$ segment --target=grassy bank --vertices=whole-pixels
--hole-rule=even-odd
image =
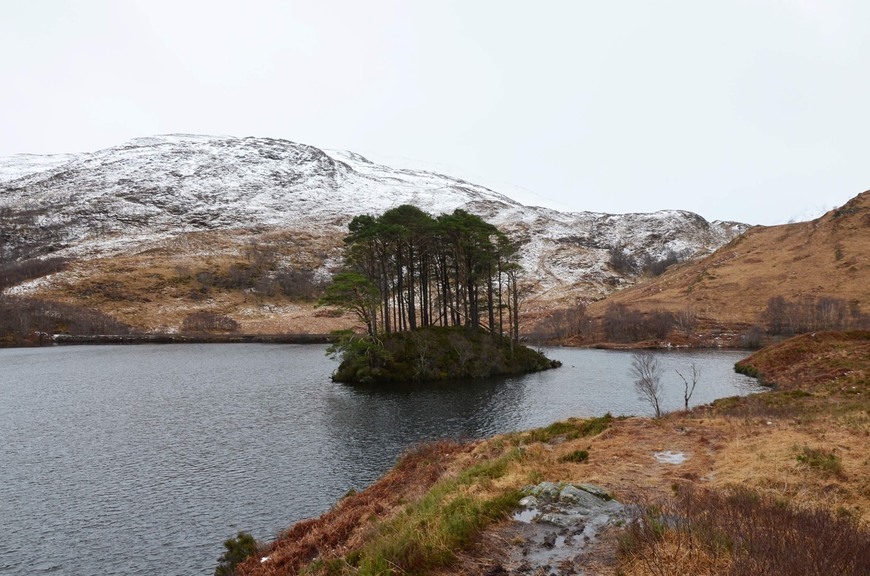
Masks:
[[[870,428],[869,334],[821,334],[793,339],[749,357],[742,365],[756,371],[773,389],[768,393],[722,400],[691,411],[668,414],[662,418],[605,418],[559,422],[546,428],[465,444],[437,443],[409,453],[390,473],[366,490],[346,497],[324,516],[296,524],[260,553],[269,560],[250,559],[238,569],[243,575],[311,574],[477,574],[511,569],[502,564],[514,542],[506,536],[507,518],[521,487],[544,480],[593,483],[602,486],[624,503],[637,503],[644,522],[626,524],[603,533],[595,547],[573,567],[597,574],[815,574],[822,573],[859,574],[870,559]],[[656,460],[655,453],[673,451],[686,457],[679,465]],[[722,519],[710,525],[709,515]]]

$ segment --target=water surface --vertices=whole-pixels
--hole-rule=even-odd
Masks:
[[[336,365],[319,345],[193,345],[90,346],[0,350],[0,518],[4,519],[4,537],[0,539],[0,574],[141,575],[211,575],[225,539],[244,529],[265,540],[298,520],[322,513],[351,488],[362,489],[389,468],[406,448],[421,441],[442,438],[473,438],[541,426],[572,416],[650,414],[650,407],[637,399],[629,376],[631,353],[554,348],[544,351],[565,364],[559,369],[522,377],[487,381],[355,389],[328,380]],[[692,404],[758,390],[754,380],[733,373],[733,363],[746,355],[738,352],[662,352],[667,409],[681,408],[683,386],[673,369],[687,373],[693,361],[703,370]]]

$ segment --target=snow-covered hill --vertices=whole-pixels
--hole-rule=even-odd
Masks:
[[[44,156],[26,155],[0,157],[0,260],[21,259],[51,254],[74,258],[97,257],[139,250],[188,232],[271,227],[302,230],[312,234],[342,236],[351,217],[363,213],[377,214],[401,204],[412,204],[434,215],[462,208],[488,220],[524,243],[521,257],[538,294],[597,298],[630,281],[608,267],[608,248],[619,243],[633,256],[661,258],[670,251],[682,254],[703,254],[714,250],[744,230],[746,225],[727,222],[708,222],[692,212],[664,211],[648,214],[566,213],[539,207],[528,207],[480,185],[432,172],[386,167],[351,152],[325,150],[280,139],[169,135],[138,139],[94,153]]]

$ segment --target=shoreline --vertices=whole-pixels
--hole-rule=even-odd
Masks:
[[[650,562],[663,573],[700,573],[702,568],[746,561],[745,550],[721,548],[721,540],[706,540],[686,553],[670,558],[668,542],[702,534],[701,530],[668,526],[668,538],[646,537],[637,524],[613,522],[590,534],[589,546],[575,542],[570,545],[556,514],[538,514],[536,530],[551,529],[550,541],[518,532],[517,510],[526,505],[519,490],[542,483],[595,485],[620,502],[655,518],[663,508],[687,517],[702,504],[726,516],[733,498],[748,495],[740,512],[752,525],[736,523],[740,537],[768,543],[776,539],[781,522],[789,522],[788,539],[765,560],[774,563],[803,550],[815,562],[815,540],[836,541],[844,531],[850,536],[846,557],[857,566],[868,550],[861,540],[870,528],[866,404],[870,332],[805,334],[758,352],[740,363],[755,368],[770,389],[763,394],[727,397],[686,411],[669,412],[660,418],[636,417],[569,419],[543,428],[492,437],[464,444],[434,443],[410,452],[366,490],[343,497],[325,514],[293,524],[238,567],[241,576],[266,576],[277,573],[351,574],[393,565],[400,571],[445,575],[479,573],[519,576],[541,567],[551,569],[554,557],[563,568],[602,574],[648,575]],[[801,521],[813,510],[824,530]],[[634,536],[634,546],[626,545],[625,535]],[[468,516],[458,517],[457,510],[471,510]]]
[[[286,333],[270,334],[254,333],[208,334],[158,333],[85,335],[36,333],[27,340],[12,342],[0,342],[0,348],[20,348],[43,347],[59,345],[114,345],[159,344],[188,344],[197,343],[218,344],[231,343],[298,344],[330,344],[332,336],[327,333]],[[619,343],[603,341],[579,344],[568,342],[542,342],[522,340],[526,346],[562,347],[580,349],[592,349],[625,351],[648,350],[743,350],[750,352],[757,350],[753,348],[715,343],[706,343],[676,344],[646,341],[633,343]]]
[[[277,344],[329,344],[329,334],[294,333],[296,334],[142,334],[120,335],[96,335],[40,334],[36,340],[30,342],[16,343],[8,345],[0,345],[0,348],[23,348],[74,345],[128,345],[151,344],[229,344],[248,343]]]

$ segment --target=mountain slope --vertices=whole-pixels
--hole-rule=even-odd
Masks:
[[[687,255],[707,254],[747,228],[739,223],[709,222],[692,213],[680,211],[618,215],[560,212],[538,207],[527,207],[484,187],[433,172],[387,168],[350,152],[327,151],[279,139],[171,135],[137,139],[122,145],[92,153],[46,157],[25,155],[0,159],[0,214],[4,220],[0,241],[0,261],[15,262],[52,255],[71,259],[68,270],[12,290],[22,293],[34,293],[81,302],[118,312],[99,298],[100,285],[113,284],[126,299],[166,301],[162,286],[143,281],[147,274],[160,274],[165,282],[186,283],[184,269],[193,275],[210,268],[218,272],[250,257],[251,246],[270,247],[278,267],[315,270],[321,278],[335,268],[348,221],[359,213],[378,213],[407,202],[435,215],[461,208],[485,218],[522,242],[521,256],[531,293],[530,305],[599,298],[634,281],[634,277],[611,269],[608,250],[618,243],[635,259],[661,258],[671,252]],[[226,305],[227,313],[241,313]]]
[[[870,310],[870,192],[863,192],[844,205],[813,221],[766,227],[756,226],[707,257],[672,268],[660,277],[642,282],[590,307],[592,314],[601,315],[608,304],[621,304],[644,311],[663,309],[676,312],[691,309],[709,322],[737,326],[758,323],[770,298],[781,296],[790,302],[809,297],[816,299],[824,297],[842,299],[866,313]]]

